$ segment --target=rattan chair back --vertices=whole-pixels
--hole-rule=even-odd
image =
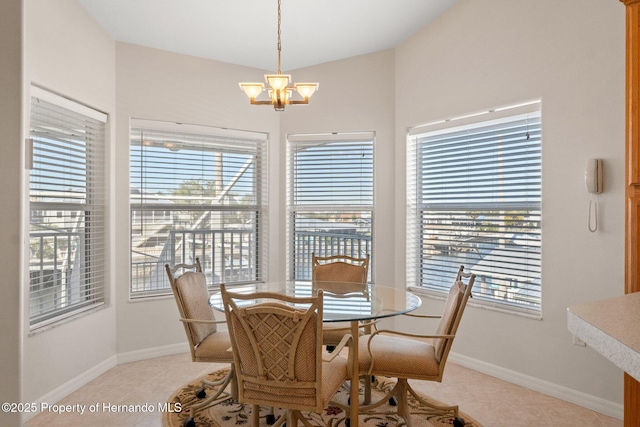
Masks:
[[[321,348],[322,326],[322,290],[315,297],[296,298],[274,293],[242,294],[228,292],[223,288],[222,295],[237,368],[239,398],[241,402],[267,406],[319,412],[323,410],[322,393],[322,363]],[[273,301],[256,304],[251,304],[251,300],[268,298]]]

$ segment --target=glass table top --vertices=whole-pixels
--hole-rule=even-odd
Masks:
[[[235,285],[227,285],[226,289],[230,292],[242,293],[273,292],[299,297],[306,297],[317,294],[317,289],[323,289],[323,322],[336,322],[378,319],[399,315],[417,309],[421,304],[421,299],[414,294],[403,289],[372,284],[365,285],[352,283],[338,282],[309,282],[287,281],[283,282],[272,282]],[[209,302],[212,307],[220,311],[224,311],[220,290],[211,295]],[[245,301],[242,304],[253,304],[266,301],[254,299]]]

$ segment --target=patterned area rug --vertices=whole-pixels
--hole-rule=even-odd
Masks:
[[[195,421],[197,427],[228,427],[251,424],[251,405],[243,405],[230,399],[217,405],[200,411],[196,414]],[[163,427],[182,427],[185,419],[189,418],[189,406],[198,400],[195,396],[197,390],[201,387],[200,377],[178,389],[167,401],[174,408],[179,402],[182,412],[164,412],[163,417]],[[329,406],[320,414],[307,414],[312,424],[321,427],[336,427],[345,425],[345,414],[339,407]],[[404,420],[392,414],[361,414],[359,418],[359,426],[380,427],[393,427],[404,424]],[[412,414],[412,423],[414,427],[429,427],[454,426],[454,420],[451,415],[432,414]],[[373,385],[372,393],[374,401],[383,395],[383,390],[387,390],[393,385],[393,381],[383,377],[377,379]],[[460,412],[459,417],[463,419],[465,427],[481,427],[479,423],[464,413]],[[208,374],[206,378],[213,381],[221,378],[229,371],[225,369]],[[348,398],[348,391],[344,389],[339,391],[334,398],[337,402],[346,403]],[[269,412],[268,408],[261,409],[260,426],[268,427],[265,418]],[[375,410],[393,412],[396,408],[389,405],[384,405]],[[412,410],[417,409],[419,405],[417,401],[411,399],[409,403]],[[425,397],[428,402],[440,403],[431,398]],[[279,416],[278,409],[275,416]]]

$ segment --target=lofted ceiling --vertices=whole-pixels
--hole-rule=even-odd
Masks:
[[[155,48],[271,71],[277,71],[277,0],[77,0],[114,40]],[[458,0],[282,0],[281,38],[282,72],[395,47],[454,4]]]

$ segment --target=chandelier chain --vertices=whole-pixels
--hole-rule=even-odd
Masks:
[[[278,70],[278,74],[281,74],[281,0],[278,0],[278,12],[277,33],[277,40],[278,62],[277,66]]]

